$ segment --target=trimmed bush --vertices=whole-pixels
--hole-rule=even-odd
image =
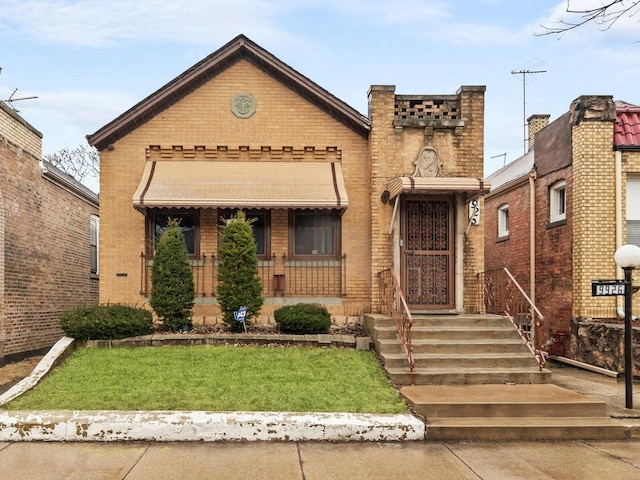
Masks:
[[[151,333],[153,321],[151,312],[145,309],[119,304],[109,304],[80,307],[62,314],[60,321],[61,326],[66,336],[83,340],[117,339],[143,335]]]
[[[262,286],[257,267],[258,263],[257,248],[251,224],[243,211],[238,211],[235,217],[226,220],[222,229],[221,240],[218,252],[220,260],[218,274],[219,285],[217,293],[218,299],[223,315],[224,322],[230,326],[231,331],[238,332],[244,331],[244,326],[234,318],[234,312],[241,306],[247,307],[245,322],[246,327],[250,325],[250,320],[258,315],[265,299],[261,298]]]
[[[316,304],[297,304],[282,307],[274,312],[274,317],[277,325],[281,333],[290,334],[321,334],[329,332],[331,324],[331,319],[327,309],[323,306]]]
[[[173,331],[190,330],[192,326],[192,313],[195,297],[195,288],[184,237],[178,222],[174,219],[170,219],[166,230],[159,239],[154,258],[151,273],[152,290],[149,303],[162,323],[165,330]]]

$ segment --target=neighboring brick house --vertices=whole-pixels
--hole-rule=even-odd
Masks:
[[[623,278],[613,259],[616,249],[624,243],[640,243],[640,132],[637,121],[640,108],[620,103],[616,104],[611,96],[582,96],[573,101],[568,112],[549,124],[549,115],[535,115],[529,118],[530,152],[491,175],[492,190],[485,198],[486,225],[485,234],[485,255],[487,272],[507,266],[546,317],[541,334],[543,343],[551,336],[559,336],[564,341],[562,352],[570,356],[566,334],[572,330],[571,318],[614,319],[619,315],[622,297],[592,297],[592,280]]]
[[[0,364],[46,349],[55,343],[63,334],[59,324],[59,313],[81,304],[95,304],[98,299],[97,241],[98,237],[98,196],[51,165],[42,161],[42,135],[13,110],[0,101]]]
[[[101,152],[101,266],[100,302],[144,303],[150,294],[150,271],[155,241],[170,217],[178,217],[186,237],[197,293],[194,315],[196,321],[216,322],[220,312],[216,300],[219,219],[242,209],[257,221],[254,225],[265,304],[261,321],[267,319],[279,305],[313,301],[326,305],[337,319],[376,310],[378,302],[377,273],[391,267],[400,275],[412,308],[461,312],[464,308],[463,273],[483,270],[483,225],[469,227],[469,202],[489,190],[483,179],[484,87],[462,87],[456,95],[396,95],[394,86],[372,86],[369,93],[369,117],[364,116],[241,34],[90,136],[87,140]]]

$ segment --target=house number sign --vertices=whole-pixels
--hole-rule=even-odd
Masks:
[[[611,296],[626,295],[626,284],[625,280],[593,280],[592,283],[592,296]]]
[[[480,200],[476,199],[469,202],[469,225],[478,225],[480,220],[480,214],[479,201]]]

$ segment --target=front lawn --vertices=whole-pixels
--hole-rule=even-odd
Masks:
[[[387,414],[409,412],[397,391],[390,385],[372,352],[346,349],[216,346],[201,346],[171,347],[110,348],[80,348],[64,364],[57,368],[34,389],[3,407],[12,410],[181,410],[236,411],[339,412]]]

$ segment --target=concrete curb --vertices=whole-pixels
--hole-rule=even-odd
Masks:
[[[11,401],[37,385],[51,369],[60,363],[72,353],[75,347],[75,339],[68,337],[63,337],[54,345],[40,361],[31,373],[26,377],[0,396],[0,407]]]
[[[423,422],[410,415],[387,415],[335,413],[241,412],[222,413],[195,411],[137,411],[131,412],[109,411],[8,411],[0,411],[0,441],[176,441],[329,441],[336,442],[359,441],[421,441],[425,439],[426,428]],[[74,350],[74,338],[62,337],[39,363],[30,375],[0,396],[0,407],[32,388],[55,366]]]
[[[24,411],[8,412],[0,412],[0,441],[152,441],[161,442],[184,441],[235,441],[240,442],[263,441],[329,441],[336,442],[359,441],[423,441],[425,437],[425,425],[411,415],[381,415],[334,413],[313,413],[303,414],[280,412],[235,412],[231,413],[163,411],[139,412],[93,411]]]

